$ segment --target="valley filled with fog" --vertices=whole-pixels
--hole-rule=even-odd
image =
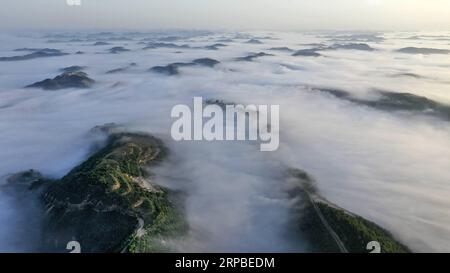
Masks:
[[[374,33],[320,32],[212,32],[208,31],[90,32],[0,33],[0,185],[5,184],[9,175],[33,168],[52,178],[60,178],[90,155],[95,144],[102,140],[88,133],[96,126],[113,122],[132,130],[147,132],[163,140],[170,150],[169,159],[154,170],[156,183],[186,192],[185,210],[190,229],[188,239],[172,242],[178,251],[231,252],[308,252],[308,246],[292,240],[286,232],[290,202],[283,191],[282,177],[287,168],[300,168],[315,178],[319,192],[331,202],[380,225],[415,252],[450,252],[450,32],[396,32]],[[174,141],[171,137],[171,108],[178,104],[192,105],[194,96],[225,103],[280,105],[280,146],[276,152],[261,152],[258,143],[247,141]],[[40,228],[28,199],[13,200],[7,191],[0,191],[0,251],[33,251],[33,233]],[[46,79],[53,79],[71,66],[93,80],[88,87],[51,90],[28,86]],[[217,61],[213,63],[197,61],[205,58]],[[24,215],[24,207],[31,207]]]

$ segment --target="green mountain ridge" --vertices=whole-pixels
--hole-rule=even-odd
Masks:
[[[289,193],[292,197],[298,198],[297,202],[292,208],[292,221],[307,242],[312,252],[328,252],[335,253],[339,252],[348,253],[369,253],[368,245],[371,241],[379,243],[381,253],[406,253],[411,252],[406,246],[396,240],[391,233],[376,224],[350,212],[331,203],[319,195],[315,185],[315,181],[306,173],[301,170],[295,169],[289,169],[289,177],[294,180],[294,185],[290,188]]]
[[[168,150],[161,140],[147,134],[118,131],[114,124],[96,127],[94,131],[106,133],[108,137],[106,145],[60,179],[56,180],[47,179],[37,172],[32,170],[11,176],[8,180],[10,186],[23,192],[35,192],[39,197],[44,213],[42,229],[42,252],[66,252],[66,246],[69,241],[79,241],[82,252],[90,253],[115,252],[166,252],[177,251],[166,243],[167,240],[184,238],[189,228],[180,205],[185,194],[154,184],[151,167],[163,161],[168,156]],[[373,223],[330,203],[320,196],[314,184],[314,180],[304,171],[290,168],[288,175],[288,195],[294,202],[290,209],[291,221],[289,228],[307,243],[311,252],[346,252],[367,253],[366,245],[375,240],[381,244],[381,252],[409,252],[408,248],[400,243],[387,231]]]
[[[106,146],[100,150],[59,180],[47,180],[34,171],[22,172],[22,178],[31,177],[35,178],[30,188],[42,191],[40,196],[46,215],[44,221],[43,233],[45,251],[56,252],[64,251],[68,242],[74,240],[79,241],[83,252],[153,252],[168,251],[163,244],[165,236],[177,236],[182,234],[187,227],[181,212],[172,202],[172,198],[177,198],[177,193],[152,183],[150,173],[144,168],[159,163],[167,154],[167,150],[161,141],[149,135],[134,133],[115,133],[110,135]]]

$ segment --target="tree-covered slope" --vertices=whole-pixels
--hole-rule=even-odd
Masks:
[[[389,232],[372,222],[351,213],[335,205],[330,203],[320,196],[314,185],[314,180],[306,173],[297,169],[292,169],[288,172],[291,180],[290,196],[296,200],[292,208],[293,222],[307,247],[311,252],[336,252],[367,253],[371,251],[366,248],[369,242],[375,241],[380,244],[382,253],[398,253],[411,252],[408,248],[394,238]]]
[[[80,243],[83,252],[141,252],[170,250],[163,245],[164,237],[181,235],[187,227],[180,212],[171,200],[176,194],[168,189],[158,186],[151,181],[151,174],[143,168],[161,161],[167,155],[167,150],[161,141],[149,135],[134,133],[115,133],[110,135],[106,146],[70,172],[60,180],[41,183],[40,188],[44,188],[41,196],[46,212],[46,218],[44,222],[44,236],[45,244],[50,251],[64,251],[67,243],[73,239]]]

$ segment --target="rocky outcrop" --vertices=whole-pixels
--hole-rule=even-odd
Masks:
[[[316,52],[316,50],[312,49],[305,49],[301,50],[298,50],[293,53],[292,56],[300,56],[313,57],[317,57],[321,56],[321,54]]]
[[[223,47],[225,47],[228,45],[221,43],[216,43],[214,44],[203,47],[206,49],[211,50],[218,50]]]
[[[294,50],[288,47],[274,47],[267,49],[270,50],[275,51],[288,52],[293,52]]]
[[[236,61],[252,61],[257,58],[268,56],[272,56],[274,55],[270,54],[264,52],[261,52],[257,53],[252,53],[246,56],[237,58]]]
[[[330,94],[338,98],[362,105],[381,110],[394,112],[397,111],[403,111],[431,116],[450,121],[450,106],[432,100],[422,96],[418,96],[410,93],[401,93],[379,90],[372,91],[374,94],[378,96],[378,99],[372,100],[354,97],[348,92],[343,90],[326,88],[313,88],[313,90]]]
[[[82,71],[88,67],[84,66],[68,66],[70,67],[66,67],[59,70],[62,72],[67,72],[71,73],[74,72],[78,72]]]
[[[171,76],[179,74],[178,66],[184,66],[184,64],[178,63],[173,63],[175,64],[171,64],[164,66],[155,66],[149,69],[151,70],[148,71],[152,72],[162,74],[169,76]]]
[[[110,43],[101,41],[97,41],[99,42],[96,42],[92,45],[95,46],[103,46],[110,45]]]
[[[425,55],[436,54],[449,54],[450,52],[450,50],[443,49],[427,48],[409,47],[398,49],[397,52],[411,54],[421,54]]]
[[[262,42],[256,39],[251,39],[249,40],[244,43],[251,44],[264,44]]]
[[[113,54],[117,54],[130,51],[130,50],[120,46],[116,47],[114,47],[110,49],[109,48],[109,53]]]
[[[68,88],[88,88],[92,86],[95,82],[93,79],[89,78],[87,74],[78,70],[77,72],[66,72],[52,79],[47,79],[27,86],[27,88],[41,88],[45,90],[56,90]]]
[[[158,73],[163,74],[170,76],[179,74],[179,67],[203,66],[212,68],[221,62],[218,61],[210,58],[199,58],[201,59],[196,59],[191,62],[187,63],[175,63],[169,64],[165,66],[157,66],[150,68],[150,72]]]
[[[132,67],[134,67],[138,65],[135,63],[130,63],[130,64],[124,67],[117,68],[107,71],[106,74],[113,74],[125,72]]]
[[[209,67],[213,67],[218,64],[220,63],[220,62],[214,59],[208,58],[202,58],[191,61],[193,64],[198,65]]]
[[[374,51],[376,50],[367,44],[363,43],[348,43],[344,44],[334,44],[330,46],[326,46],[318,43],[317,47],[308,49],[303,49],[295,51],[292,55],[293,56],[298,56],[317,57],[321,56],[320,51],[341,50],[350,50],[369,51]]]
[[[372,51],[376,50],[367,44],[363,43],[349,43],[347,44],[335,44],[328,48],[328,49],[333,50],[339,49],[350,50],[368,51]]]
[[[59,50],[55,49],[46,49],[48,48],[40,49],[31,49],[25,48],[23,49],[18,49],[15,51],[30,51],[31,53],[24,55],[8,57],[0,57],[0,61],[18,61],[29,60],[38,58],[51,57],[61,56],[68,55],[68,53],[64,53]]]
[[[153,49],[162,48],[179,49],[187,49],[191,47],[188,45],[179,45],[172,43],[154,42],[149,42],[151,43],[147,43],[145,47],[142,49]]]

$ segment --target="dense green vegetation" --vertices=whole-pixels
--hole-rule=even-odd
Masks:
[[[304,201],[307,197],[304,193],[300,195],[301,198],[299,203],[292,210],[293,225],[295,226],[301,243],[307,242],[305,246],[308,252],[323,253],[336,253],[341,251],[331,235],[327,231],[313,207],[311,203]]]
[[[394,239],[390,233],[377,225],[363,218],[348,212],[334,205],[332,205],[319,195],[313,180],[306,172],[296,169],[292,169],[288,171],[290,177],[296,179],[295,184],[288,192],[291,198],[295,198],[296,201],[291,210],[293,222],[303,242],[306,242],[308,250],[314,252],[333,252],[331,253],[346,251],[353,253],[368,253],[367,244],[372,241],[377,241],[381,246],[381,252],[390,253],[398,253],[409,252],[409,249]]]
[[[184,219],[170,199],[176,194],[169,190],[151,183],[151,174],[142,167],[158,163],[166,156],[167,150],[160,140],[144,134],[118,133],[110,136],[107,145],[69,173],[60,180],[47,183],[42,198],[48,213],[44,228],[46,242],[51,251],[60,251],[65,249],[65,244],[72,239],[80,242],[83,252],[115,252],[124,251],[139,252],[167,250],[161,244],[166,236],[174,236],[181,235],[186,228]]]
[[[136,133],[117,133],[112,128],[98,128],[109,135],[105,146],[59,180],[49,180],[32,170],[9,177],[7,189],[23,193],[32,188],[34,194],[38,194],[46,212],[43,223],[45,251],[65,252],[67,242],[75,240],[81,243],[81,252],[162,252],[171,251],[172,242],[185,234],[187,227],[184,216],[174,201],[182,201],[182,194],[160,186],[152,182],[151,166],[158,163],[165,158],[168,152],[161,141],[149,135]],[[366,247],[369,242],[376,241],[380,243],[382,252],[394,253],[409,252],[408,248],[394,239],[390,233],[377,225],[330,203],[320,196],[313,178],[302,170],[289,169],[288,194],[292,201],[291,214],[291,223],[299,237],[299,242],[306,243],[306,250],[313,252],[345,252],[368,253]]]
[[[333,228],[345,245],[349,252],[358,253],[369,252],[366,248],[368,242],[373,241],[379,242],[381,246],[381,252],[386,253],[403,253],[410,252],[408,248],[395,240],[390,233],[378,226],[374,223],[355,215],[353,215],[343,210],[334,208],[324,203],[319,202],[318,205],[322,213],[326,218],[328,222]]]

